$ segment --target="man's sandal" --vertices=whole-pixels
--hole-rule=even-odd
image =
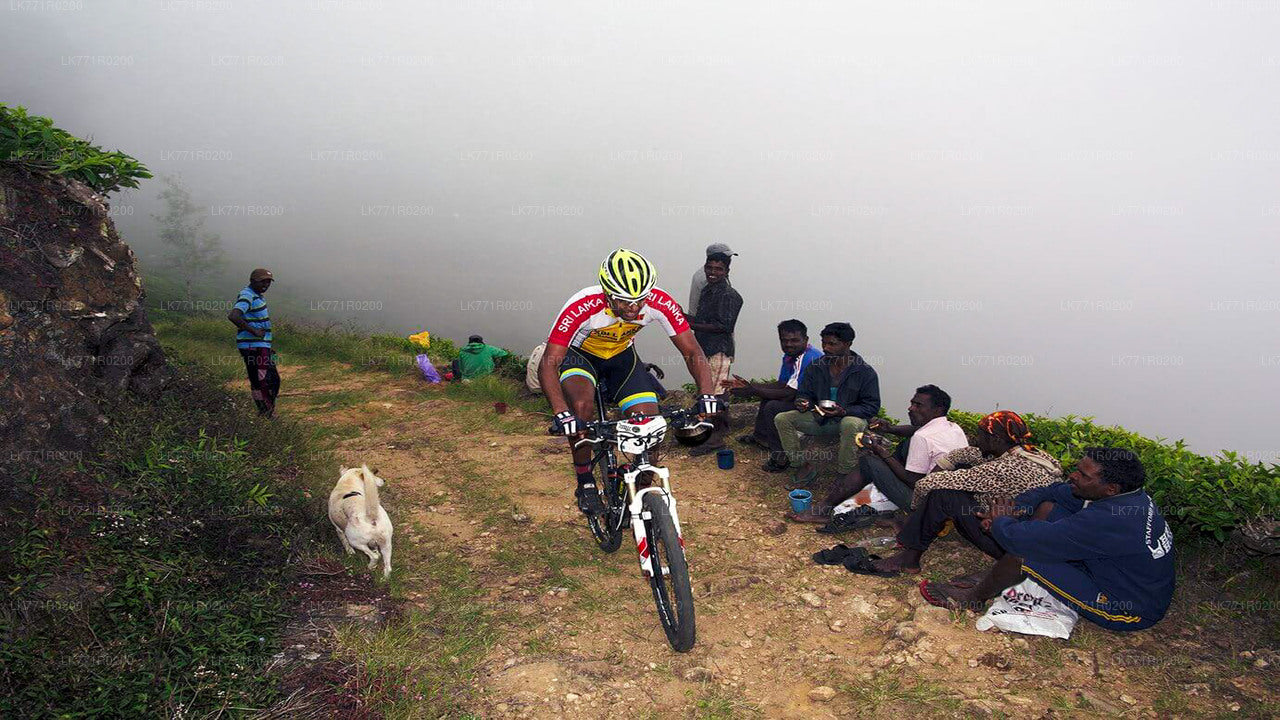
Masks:
[[[839,544],[829,549],[825,549],[813,554],[812,558],[814,562],[820,565],[839,565],[856,550],[863,550],[860,548],[852,549],[843,544]]]
[[[931,605],[949,610],[957,610],[966,609],[980,611],[983,605],[982,601],[970,601],[966,602],[958,600],[946,594],[939,588],[938,584],[927,580],[921,580],[918,587],[923,599]]]
[[[868,554],[865,548],[859,547],[842,561],[842,565],[850,572],[855,574],[866,575],[883,578],[890,578],[897,577],[902,571],[889,571],[879,570],[874,563],[882,558],[878,555]]]

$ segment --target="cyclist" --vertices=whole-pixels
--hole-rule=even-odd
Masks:
[[[541,384],[555,415],[555,427],[572,443],[584,434],[582,419],[595,418],[594,387],[603,380],[610,394],[603,400],[617,404],[624,413],[657,414],[657,398],[633,347],[632,337],[644,326],[655,322],[664,328],[683,357],[699,389],[698,408],[701,413],[713,414],[721,411],[710,368],[680,306],[667,292],[655,286],[656,269],[644,256],[625,248],[613,251],[599,267],[599,284],[584,288],[571,297],[555,319],[538,371]],[[573,448],[573,461],[578,485],[575,495],[579,509],[588,516],[605,512],[592,472],[590,446]]]

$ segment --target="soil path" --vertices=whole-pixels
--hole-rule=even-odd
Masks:
[[[338,440],[339,456],[348,464],[367,463],[388,481],[381,498],[397,525],[396,575],[402,597],[417,598],[431,592],[416,564],[445,553],[464,558],[484,589],[481,599],[501,621],[475,677],[475,714],[484,717],[896,717],[912,711],[947,717],[1166,717],[1150,670],[1124,658],[1159,657],[1164,639],[1109,634],[1082,622],[1070,641],[976,632],[973,615],[922,607],[914,578],[876,579],[813,564],[811,554],[836,542],[866,542],[888,533],[878,528],[833,539],[796,524],[775,536],[784,502],[783,478],[760,471],[758,455],[737,445],[737,468],[717,470],[714,457],[690,458],[677,446],[664,454],[679,500],[697,609],[697,646],[687,654],[674,653],[666,643],[629,540],[612,556],[599,551],[573,505],[565,443],[542,434],[546,419],[515,409],[500,417],[489,408],[452,399],[411,379],[346,373],[338,384],[326,371],[289,372],[284,403],[328,426],[358,428],[358,434]],[[954,541],[940,541],[925,559],[926,577],[941,577],[984,566],[982,557]],[[336,387],[357,393],[335,403],[331,396]]]

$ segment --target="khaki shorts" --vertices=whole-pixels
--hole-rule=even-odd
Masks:
[[[714,394],[721,395],[727,392],[727,384],[731,376],[730,370],[733,358],[722,353],[718,353],[709,357],[708,360],[715,389]]]

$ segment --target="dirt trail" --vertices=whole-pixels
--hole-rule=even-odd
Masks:
[[[539,432],[546,420],[515,409],[498,419],[489,408],[458,402],[413,380],[354,374],[335,384],[330,374],[294,371],[286,379],[285,411],[301,409],[325,424],[360,427],[359,435],[338,441],[339,455],[347,464],[367,463],[388,481],[382,500],[397,524],[397,559],[447,553],[464,557],[486,590],[482,599],[506,620],[476,679],[478,701],[472,712],[483,717],[892,717],[913,709],[939,716],[1090,717],[1100,714],[1164,718],[1148,675],[1123,662],[1123,653],[1160,653],[1149,635],[1121,636],[1102,632],[1082,622],[1070,642],[975,632],[973,616],[921,606],[913,578],[876,579],[814,564],[809,555],[822,548],[886,535],[880,528],[832,539],[795,524],[778,537],[766,533],[784,510],[783,478],[759,471],[760,457],[737,445],[738,468],[718,471],[713,457],[691,458],[678,449],[665,453],[680,505],[696,599],[698,643],[687,655],[670,651],[657,621],[649,589],[640,576],[631,542],[611,556],[598,551],[573,504],[564,443]],[[982,557],[955,541],[939,542],[926,559],[926,576],[937,577],[983,566]],[[306,405],[308,396],[337,387],[368,393],[361,403]],[[398,561],[395,567],[407,597],[418,597],[421,572]]]

